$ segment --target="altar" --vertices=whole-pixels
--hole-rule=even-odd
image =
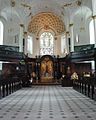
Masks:
[[[54,79],[52,78],[54,77],[42,77],[41,80],[42,83],[52,83]]]
[[[41,59],[40,73],[40,78],[41,82],[44,82],[42,83],[47,82],[48,83],[49,81],[49,83],[52,82],[53,82],[53,73],[54,75],[53,70],[53,61],[51,57],[50,56],[46,56]]]

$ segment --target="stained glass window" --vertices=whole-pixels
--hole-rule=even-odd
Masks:
[[[63,54],[65,52],[66,46],[66,39],[65,35],[62,35],[61,38],[61,53]]]
[[[53,47],[54,43],[54,39],[53,35],[49,32],[45,32],[41,34],[40,39],[40,55],[53,55],[53,51],[54,51]]]

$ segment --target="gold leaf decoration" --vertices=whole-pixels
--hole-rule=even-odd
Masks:
[[[39,31],[40,31],[41,28],[46,30],[47,28],[47,30],[50,29],[55,30],[58,35],[64,32],[65,31],[65,27],[63,21],[57,16],[50,12],[46,13],[48,12],[44,13],[40,13],[35,16],[32,17],[30,22],[28,26],[28,30],[30,33],[34,33],[35,34]]]

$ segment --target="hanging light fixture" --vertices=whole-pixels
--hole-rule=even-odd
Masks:
[[[12,14],[13,8],[15,5],[15,0],[10,0],[11,11],[10,20],[11,26],[13,21]],[[11,28],[7,31],[11,33],[13,30],[12,26]]]
[[[12,23],[12,15],[13,7],[15,7],[15,0],[11,0],[10,2],[11,10],[11,16],[10,20]]]
[[[80,22],[81,20],[80,32],[85,30],[85,28],[83,24],[84,20],[83,10],[82,1],[83,0],[79,0],[81,1],[78,1],[78,6],[82,7],[81,8],[81,15]]]

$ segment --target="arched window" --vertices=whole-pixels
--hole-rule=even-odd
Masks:
[[[61,52],[62,54],[65,53],[66,47],[66,36],[64,35],[62,36],[61,37]]]
[[[54,45],[54,38],[52,34],[53,33],[47,32],[45,32],[41,34],[40,39],[40,55],[53,55],[54,51],[53,49]]]
[[[4,28],[2,21],[0,21],[0,45],[3,45],[3,34],[4,30],[3,32]]]
[[[89,29],[90,37],[90,44],[95,44],[95,40],[94,35],[95,35],[94,30],[94,24],[92,19],[89,25]]]
[[[28,36],[27,43],[27,51],[29,54],[33,54],[33,41],[32,36]]]
[[[0,21],[0,45],[3,45],[3,34],[4,30],[3,32],[4,28],[2,21]],[[2,62],[0,62],[0,70],[2,70]]]

